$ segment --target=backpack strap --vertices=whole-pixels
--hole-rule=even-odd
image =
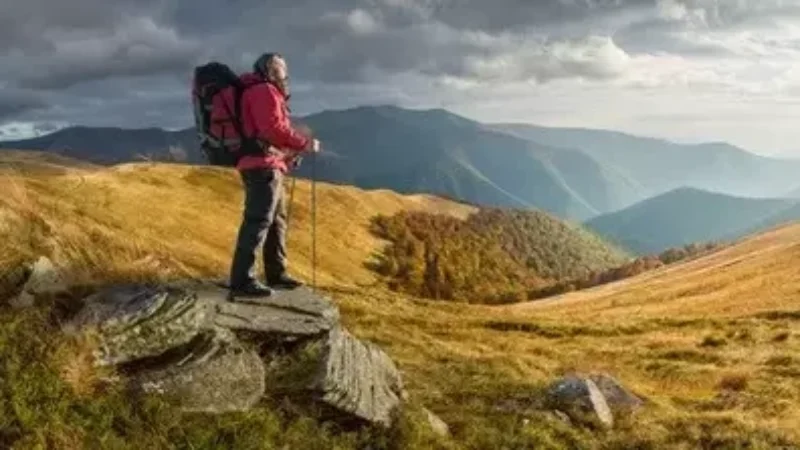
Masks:
[[[234,98],[234,111],[232,111],[228,103],[223,102],[228,115],[233,118],[231,121],[240,138],[240,152],[242,155],[247,154],[260,154],[264,152],[262,145],[265,145],[268,149],[270,146],[269,142],[262,142],[258,139],[245,135],[242,119],[242,98],[245,91],[251,87],[262,83],[255,83],[244,86],[234,86],[235,91]]]

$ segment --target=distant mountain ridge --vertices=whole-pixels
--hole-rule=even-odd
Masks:
[[[540,209],[568,219],[583,220],[623,209],[647,198],[684,186],[740,195],[782,196],[796,186],[795,175],[800,172],[800,161],[786,161],[761,157],[725,144],[684,145],[608,131],[548,128],[525,125],[490,125],[471,120],[442,109],[410,110],[392,106],[365,106],[343,110],[327,111],[296,119],[311,127],[324,144],[324,151],[316,159],[315,176],[324,181],[351,184],[364,188],[385,188],[404,193],[432,193],[479,205]],[[144,158],[171,159],[169,148],[184,148],[188,162],[201,165],[204,161],[197,145],[194,130],[167,131],[155,128],[136,130],[109,128],[70,127],[45,136],[22,141],[0,142],[0,147],[49,151],[101,164],[111,164]],[[311,158],[307,158],[297,173],[308,178],[312,173]]]
[[[602,236],[633,252],[640,254],[658,253],[669,248],[693,243],[730,240],[789,221],[800,220],[800,201],[789,199],[760,199],[737,197],[690,188],[680,188],[644,201],[623,210],[588,220],[585,224]]]
[[[760,156],[725,143],[679,144],[659,139],[635,136],[619,132],[573,128],[552,128],[523,124],[498,124],[490,127],[498,130],[554,147],[578,149],[588,154],[608,168],[615,171],[642,189],[640,200],[683,187],[692,187],[705,190],[747,197],[781,197],[791,189],[797,186],[797,175],[800,171],[800,160],[780,159]]]
[[[202,156],[197,147],[197,139],[193,128],[177,131],[168,131],[158,128],[128,129],[113,127],[93,127],[77,126],[62,129],[50,134],[24,140],[0,142],[0,148],[47,151],[100,164],[113,164],[132,161],[146,157],[157,159],[165,159],[168,155],[170,147],[178,147],[186,150],[188,162],[202,163]]]
[[[349,110],[319,113],[302,119],[324,142],[326,151],[320,155],[317,173],[323,180],[348,183],[367,188],[389,188],[404,193],[423,191],[441,194],[479,204],[523,208],[539,208],[563,217],[582,219],[622,205],[617,199],[630,189],[623,180],[603,172],[594,159],[580,152],[556,149],[486,128],[481,124],[443,110],[411,111],[389,106],[353,108]],[[301,167],[300,174],[309,175],[311,171],[310,163]]]

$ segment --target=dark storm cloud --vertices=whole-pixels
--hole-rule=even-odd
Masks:
[[[44,107],[46,104],[39,95],[29,92],[3,87],[0,91],[0,120],[14,116],[24,112],[38,108]]]
[[[189,69],[201,52],[199,44],[182,38],[172,30],[161,27],[150,19],[136,19],[123,24],[110,35],[97,35],[54,44],[54,51],[45,58],[19,58],[17,75],[19,85],[23,87],[45,89],[62,89],[83,82],[122,76],[152,75]]]
[[[731,50],[715,42],[697,42],[681,34],[688,30],[723,30],[754,22],[767,25],[786,14],[797,14],[797,3],[777,0],[740,0],[728,2],[709,0],[331,0],[74,0],[65,3],[48,0],[7,0],[0,4],[0,86],[5,86],[0,107],[0,121],[15,119],[46,122],[117,123],[128,126],[188,124],[188,84],[192,66],[216,58],[243,71],[263,51],[280,51],[288,57],[294,82],[307,86],[309,95],[326,95],[306,104],[329,104],[354,92],[392,91],[399,98],[417,87],[387,85],[398,76],[428,85],[451,79],[466,83],[545,82],[557,79],[609,80],[625,74],[631,55],[660,52],[711,57]],[[40,95],[11,97],[6,88]]]

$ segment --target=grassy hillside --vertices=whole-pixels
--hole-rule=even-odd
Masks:
[[[634,252],[641,254],[657,253],[667,249],[693,243],[734,239],[763,227],[768,227],[779,223],[779,214],[784,214],[783,219],[799,219],[800,215],[791,215],[791,209],[797,201],[782,199],[756,199],[735,197],[688,188],[681,188],[639,203],[623,210],[595,218],[587,222],[587,226],[600,234]]]
[[[437,199],[322,185],[320,189],[320,278],[329,296],[341,307],[344,324],[360,337],[377,342],[399,363],[412,397],[431,408],[451,426],[453,439],[432,438],[413,414],[389,432],[343,430],[331,424],[322,425],[288,405],[269,402],[252,413],[209,416],[177,413],[154,399],[135,403],[115,389],[96,390],[80,380],[93,377],[80,366],[86,355],[79,342],[66,341],[53,322],[49,305],[24,313],[0,310],[0,447],[15,441],[17,448],[299,448],[594,449],[662,449],[799,448],[800,332],[797,304],[800,227],[785,227],[691,262],[660,269],[632,279],[550,300],[499,307],[425,301],[382,289],[364,264],[386,244],[369,234],[369,219],[376,213],[391,215],[407,208],[466,216],[472,209]],[[166,276],[224,276],[240,209],[237,179],[229,171],[178,166],[137,164],[104,169],[80,168],[58,175],[2,176],[0,267],[10,268],[16,260],[45,252],[63,264],[74,262],[75,275],[88,281],[156,279]],[[647,408],[609,432],[566,425],[535,405],[543,389],[556,376],[573,369],[606,371],[648,399]],[[293,267],[308,278],[308,184],[299,183],[291,242]]]
[[[204,277],[226,275],[242,211],[243,198],[239,179],[232,170],[181,165],[139,163],[103,168],[91,166],[70,168],[56,174],[28,167],[22,176],[10,174],[0,177],[0,186],[5,194],[0,199],[2,234],[7,238],[1,256],[21,255],[27,257],[45,254],[62,263],[74,264],[86,277],[127,278],[149,269],[176,276]],[[376,278],[364,265],[379,244],[379,240],[364,232],[373,215],[412,210],[446,213],[463,216],[472,211],[470,207],[429,196],[403,196],[386,191],[371,191],[320,184],[318,188],[318,241],[326,243],[317,252],[320,266],[329,268],[319,273],[322,283],[369,284]],[[293,268],[303,277],[311,273],[310,183],[300,180],[296,185],[289,236]],[[50,162],[40,167],[49,168]]]
[[[420,212],[402,212],[392,217],[380,216],[375,219],[373,230],[377,236],[389,240],[392,244],[386,247],[378,271],[390,279],[392,289],[430,298],[466,301],[478,303],[506,303],[527,300],[527,292],[544,288],[564,280],[585,277],[596,271],[602,271],[622,264],[627,258],[623,253],[579,227],[565,223],[550,215],[537,211],[506,210],[493,208],[480,210],[465,221],[453,217]]]

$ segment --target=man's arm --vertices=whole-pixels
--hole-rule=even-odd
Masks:
[[[253,119],[256,137],[270,143],[273,147],[302,151],[308,148],[310,138],[304,135],[293,128],[283,110],[283,103],[280,98],[280,93],[272,86],[268,84],[264,84],[252,87],[250,107]]]

